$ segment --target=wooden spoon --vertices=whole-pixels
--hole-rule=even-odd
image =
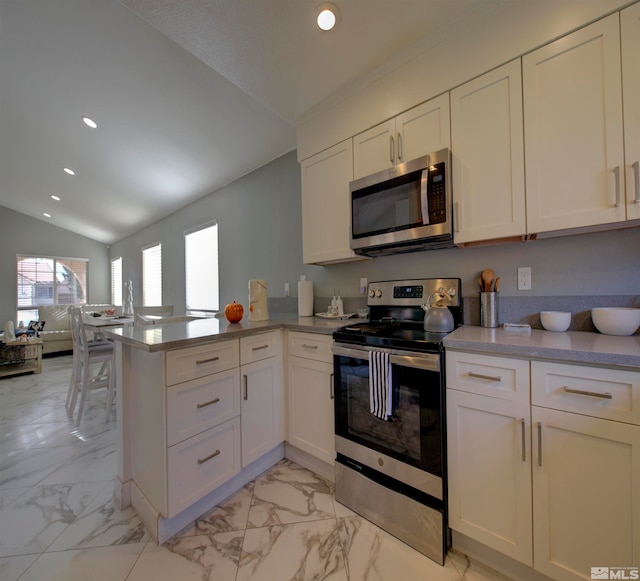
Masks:
[[[493,281],[495,275],[493,270],[489,269],[485,269],[482,273],[482,277],[484,285],[484,292],[490,292]]]
[[[484,284],[482,276],[482,274],[480,274],[478,278],[479,288],[480,288],[480,292],[484,292]]]
[[[497,277],[495,280],[493,290],[494,292],[498,292],[499,290],[500,277]]]

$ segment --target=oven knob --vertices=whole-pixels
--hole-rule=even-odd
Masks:
[[[381,290],[377,290],[376,293],[376,298],[381,298],[382,296],[382,292]]]
[[[379,457],[377,461],[380,467],[381,465],[381,468],[384,464],[384,460],[383,459]]]
[[[374,290],[370,290],[369,295],[370,298],[374,298],[375,296],[375,292]]]
[[[454,297],[456,294],[456,289],[452,287],[448,289],[448,294],[450,297]]]

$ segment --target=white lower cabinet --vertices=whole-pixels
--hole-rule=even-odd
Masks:
[[[240,339],[242,364],[241,369],[242,395],[241,406],[242,438],[242,464],[243,468],[285,440],[284,419],[284,394],[281,349],[281,331],[248,337]]]
[[[569,364],[522,360],[452,351],[447,351],[447,401],[450,525],[452,529],[560,581],[591,579],[591,567],[640,567],[640,423],[637,410],[640,406],[640,372]],[[504,389],[504,384],[522,385],[530,377],[530,402],[515,394],[523,391]]]
[[[331,349],[332,340],[330,336],[293,332],[288,333],[288,363],[287,367],[289,391],[289,433],[288,440],[292,445],[333,466],[335,459],[333,368]]]

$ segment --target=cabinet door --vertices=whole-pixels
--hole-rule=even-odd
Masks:
[[[444,148],[450,148],[450,125],[449,94],[445,93],[396,117],[396,157],[397,163],[404,163]]]
[[[547,45],[523,57],[523,68],[527,210],[527,232],[533,233],[588,226],[625,220],[624,174],[619,16],[615,14]]]
[[[624,100],[625,171],[627,194],[627,219],[640,219],[640,54],[640,3],[637,3],[621,12],[622,58]]]
[[[395,133],[396,123],[394,118],[359,134],[353,138],[354,156],[354,179],[364,177],[392,167],[396,164],[396,137]]]
[[[325,462],[333,464],[335,457],[334,430],[333,369],[333,364],[289,356],[288,361],[289,405],[289,442],[293,445]]]
[[[242,427],[242,464],[243,468],[273,448],[284,440],[284,404],[282,374],[282,360],[280,356],[241,366],[242,386],[241,423]]]
[[[531,466],[529,404],[525,402],[508,401],[447,389],[447,433],[449,497],[449,523],[451,528],[528,565],[532,565]]]
[[[639,566],[640,558],[640,427],[627,424],[533,406],[532,411],[534,461],[533,472],[535,568],[553,579],[564,580],[591,579],[591,566]]]
[[[336,262],[361,259],[350,248],[350,218],[351,214],[349,184],[353,178],[353,163],[352,140],[349,139],[329,149],[301,162],[302,196],[303,258],[305,264]]]
[[[521,65],[519,59],[451,91],[452,165],[455,233],[454,238],[456,244],[522,235],[526,233],[524,174]]]

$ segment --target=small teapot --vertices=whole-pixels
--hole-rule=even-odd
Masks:
[[[445,290],[441,289],[431,294],[430,294],[426,302],[422,307],[425,311],[424,324],[424,330],[428,332],[443,333],[447,333],[453,330],[455,326],[453,316],[449,309],[443,304],[447,297]],[[431,299],[438,294],[439,298],[434,305],[431,305]]]

